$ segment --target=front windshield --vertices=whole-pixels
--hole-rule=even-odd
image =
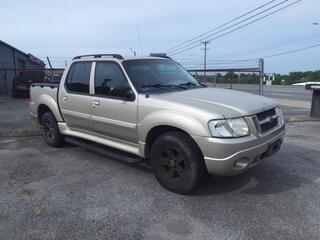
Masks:
[[[140,60],[129,60],[122,62],[125,69],[136,88],[139,92],[147,90],[161,90],[166,89],[175,90],[179,90],[187,89],[193,87],[202,87],[202,85],[196,80],[181,66],[175,62],[171,60],[161,59],[144,59]]]

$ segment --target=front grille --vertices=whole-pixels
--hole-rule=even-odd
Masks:
[[[261,121],[267,118],[268,117],[272,116],[276,114],[275,108],[274,108],[267,110],[257,114],[258,115],[256,115],[259,121]]]
[[[266,132],[274,128],[278,125],[278,119],[274,119],[273,121],[264,123],[260,125],[262,133]]]
[[[256,122],[258,130],[261,133],[265,133],[273,129],[278,126],[278,119],[279,117],[276,112],[275,108],[273,108],[256,114]]]

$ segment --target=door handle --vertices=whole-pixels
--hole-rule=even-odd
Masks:
[[[99,106],[100,105],[100,101],[96,100],[94,100],[93,103],[94,106]]]
[[[68,98],[65,96],[63,96],[62,99],[63,101],[67,101]]]

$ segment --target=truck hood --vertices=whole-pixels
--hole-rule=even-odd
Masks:
[[[178,91],[167,93],[157,95],[157,98],[166,101],[174,102],[180,105],[185,105],[186,107],[213,113],[218,117],[223,117],[228,118],[251,115],[255,114],[262,111],[267,110],[277,105],[273,100],[268,98],[257,95],[234,90],[230,90],[218,88],[211,88],[202,88],[192,89],[184,91]]]

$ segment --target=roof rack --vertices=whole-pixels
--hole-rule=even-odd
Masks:
[[[165,53],[150,53],[150,57],[158,57],[162,58],[173,59],[171,58]]]
[[[109,57],[116,58],[121,60],[124,59],[123,56],[122,56],[119,54],[89,54],[87,55],[80,55],[73,58],[73,60],[78,59],[86,58],[91,57],[96,58]]]

